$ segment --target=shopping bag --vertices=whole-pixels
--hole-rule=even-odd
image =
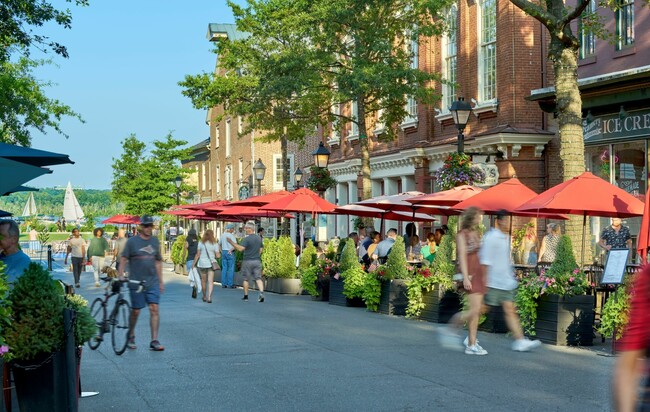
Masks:
[[[197,291],[197,293],[201,293],[202,289],[200,275],[197,268],[195,267],[190,270],[188,276],[191,288],[192,287],[196,287]]]

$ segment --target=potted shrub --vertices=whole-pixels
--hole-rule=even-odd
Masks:
[[[21,410],[68,410],[74,406],[70,404],[70,391],[75,395],[78,388],[68,386],[68,375],[75,372],[68,369],[65,355],[62,350],[65,342],[63,312],[66,306],[60,287],[43,267],[33,262],[15,284],[9,295],[13,317],[5,336],[9,348],[18,402]],[[72,399],[77,399],[73,394]]]
[[[314,265],[304,270],[301,276],[301,283],[304,289],[317,300],[325,301],[329,301],[330,295],[330,279],[334,276],[339,273],[339,263],[323,255],[319,258],[317,258]],[[341,288],[341,297],[343,292]]]
[[[263,272],[267,280],[266,290],[277,293],[288,294],[302,294],[301,282],[298,278],[298,271],[296,267],[295,247],[288,236],[282,236],[276,240],[271,238],[264,246],[262,260]]]
[[[367,307],[371,310],[377,310],[381,313],[396,315],[405,315],[408,302],[406,295],[406,280],[410,279],[413,275],[415,268],[409,265],[406,260],[404,240],[402,237],[398,236],[389,254],[385,265],[381,265],[371,273],[368,273],[365,278],[364,299]]]
[[[176,239],[172,245],[171,252],[171,259],[174,264],[175,273],[180,274],[186,274],[185,271],[186,253],[185,255],[184,247],[186,239],[186,235],[179,235]]]
[[[412,279],[406,282],[408,304],[405,315],[410,318],[416,318],[432,322],[446,323],[452,315],[460,309],[460,300],[457,293],[452,290],[453,283],[452,279],[457,270],[453,260],[455,248],[455,240],[457,221],[457,217],[451,217],[448,223],[450,229],[448,233],[444,235],[438,248],[433,263],[428,266],[424,265],[416,271]]]
[[[585,294],[592,289],[584,272],[579,269],[574,256],[570,238],[566,234],[560,238],[557,250],[556,261],[546,270],[542,270],[539,276],[525,277],[519,285],[516,302],[523,329],[528,335],[535,336],[543,342],[558,345],[570,345],[591,346],[593,342],[593,332],[595,296]]]
[[[613,294],[609,296],[602,309],[598,331],[603,338],[612,337],[614,341],[620,339],[627,324],[629,318],[631,294],[630,291],[633,291],[632,277],[627,277],[623,285],[618,288]]]
[[[364,305],[362,298],[363,292],[364,278],[366,274],[358,260],[353,239],[346,239],[346,243],[341,256],[339,270],[339,276],[333,276],[330,280],[330,303],[337,305],[363,307]]]

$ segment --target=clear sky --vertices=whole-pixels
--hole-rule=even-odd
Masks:
[[[216,61],[213,46],[206,38],[208,23],[234,23],[232,12],[224,0],[153,1],[149,0],[91,0],[89,7],[77,7],[61,0],[51,2],[59,8],[70,7],[73,14],[72,29],[64,30],[49,26],[43,32],[68,47],[69,59],[55,58],[57,66],[39,68],[36,74],[39,79],[56,83],[45,91],[47,95],[60,100],[82,115],[85,125],[74,119],[64,119],[62,126],[69,139],[50,130],[47,134],[34,133],[31,147],[68,154],[76,164],[53,166],[54,172],[25,183],[35,187],[65,186],[70,180],[74,187],[89,189],[110,189],[113,159],[121,154],[121,141],[132,133],[145,142],[162,139],[171,131],[175,137],[194,144],[209,137],[209,129],[205,123],[206,111],[193,109],[189,99],[181,95],[181,88],[177,84],[185,75],[213,71]]]

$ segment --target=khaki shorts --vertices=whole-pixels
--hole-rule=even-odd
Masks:
[[[514,302],[516,295],[516,289],[510,290],[504,290],[492,288],[489,287],[484,299],[486,305],[493,306],[501,306],[503,302]]]
[[[248,281],[257,280],[261,279],[262,275],[262,266],[261,261],[253,260],[243,260],[241,267],[241,273],[244,280]]]

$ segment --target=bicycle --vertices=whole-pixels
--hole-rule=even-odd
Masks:
[[[139,285],[137,292],[140,293],[144,287],[145,281],[126,280],[122,281],[114,278],[103,277],[101,280],[108,283],[105,288],[104,298],[99,297],[94,300],[90,308],[91,315],[95,320],[97,327],[97,333],[87,341],[91,350],[97,349],[103,340],[103,335],[111,331],[111,339],[114,352],[118,355],[123,354],[126,349],[128,341],[129,323],[131,308],[129,303],[124,297],[122,293],[122,283],[133,283]],[[107,308],[110,298],[117,295],[117,298],[108,318],[107,316]]]

